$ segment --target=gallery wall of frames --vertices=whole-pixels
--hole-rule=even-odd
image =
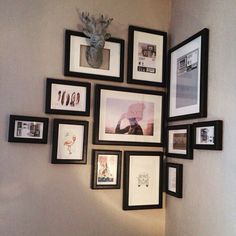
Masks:
[[[167,32],[135,26],[128,26],[128,46],[127,83],[143,85],[142,89],[109,85],[109,82],[125,83],[124,69],[125,43],[123,39],[111,38],[106,42],[103,51],[103,62],[100,68],[93,68],[86,62],[86,48],[89,47],[86,36],[81,32],[65,30],[65,44],[64,79],[48,78],[42,82],[46,83],[45,113],[59,116],[53,120],[53,136],[51,160],[51,164],[86,164],[88,158],[92,159],[91,172],[91,189],[96,190],[121,189],[121,177],[123,173],[123,210],[130,210],[162,208],[162,201],[163,191],[172,196],[183,198],[183,163],[170,163],[167,157],[182,159],[194,160],[194,149],[215,150],[222,150],[223,120],[217,120],[205,121],[175,125],[170,122],[206,118],[207,116],[207,85],[209,29],[204,29],[167,51]],[[8,142],[13,142],[47,144],[49,118],[17,115],[10,114]],[[112,145],[116,150],[98,149],[93,149],[91,157],[87,157],[88,149],[88,142],[98,145]],[[93,116],[93,140],[88,140],[89,121],[83,120],[83,116]],[[154,151],[139,151],[134,149],[138,146],[149,147],[163,147],[164,152]],[[90,80],[100,81],[91,92]],[[133,146],[133,151],[127,150],[122,152],[119,147]],[[74,119],[61,119],[60,115],[74,116]],[[94,106],[94,115],[89,111],[92,102]],[[95,94],[94,101],[90,101],[91,93]],[[152,90],[145,89],[145,85],[152,86]],[[165,92],[155,91],[160,86]],[[79,78],[86,78],[88,82],[82,82]],[[68,77],[75,77],[79,80],[69,80]]]

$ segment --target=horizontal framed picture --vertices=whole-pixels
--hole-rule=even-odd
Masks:
[[[166,163],[166,193],[170,195],[174,196],[178,198],[182,198],[183,193],[182,195],[183,181],[183,166],[182,164],[170,163]]]
[[[114,145],[112,144],[121,145],[163,146],[163,121],[164,93],[153,91],[110,86],[97,85],[95,89],[95,112],[94,135],[94,143],[97,144]]]
[[[94,79],[105,80],[116,82],[123,82],[124,66],[124,40],[115,38],[111,38],[106,41],[102,53],[103,57],[103,61],[102,65],[98,68],[91,67],[88,63],[86,57],[86,51],[89,46],[88,42],[88,38],[81,32],[66,30],[65,35],[65,61],[64,76],[70,76],[86,78]]]
[[[169,126],[167,129],[167,141],[166,156],[171,157],[187,159],[193,159],[193,155],[192,138],[192,125],[178,125],[176,126]]]
[[[92,153],[92,169],[91,188],[94,189],[119,189],[120,187],[121,171],[122,152],[121,151],[113,150],[93,150]]]
[[[89,116],[90,112],[90,94],[91,86],[89,83],[85,83],[74,81],[68,81],[48,78],[46,86],[46,105],[45,112],[51,114],[77,115]]]
[[[151,209],[158,208],[162,208],[162,182],[163,174],[162,170],[163,166],[163,153],[159,152],[132,151],[131,151],[125,151],[124,155],[124,172],[123,209],[126,210]]]
[[[53,128],[53,134],[52,157],[52,163],[59,164],[86,164],[87,160],[87,153],[88,131],[88,122],[86,121],[72,120],[54,119]]]
[[[196,118],[203,117],[207,117],[207,90],[208,68],[208,46],[209,30],[206,28],[187,39],[178,45],[169,50],[169,82],[168,80],[169,99],[168,120],[171,121]]]
[[[203,122],[193,123],[193,131],[194,131],[193,135],[194,139],[193,144],[194,149],[201,149],[218,150],[222,150],[222,146],[223,126],[223,121],[221,120],[215,120],[213,121],[209,121]]]
[[[47,143],[48,131],[48,118],[38,117],[28,116],[14,115],[10,115],[8,141],[11,142],[30,143],[34,143],[45,144]]]
[[[134,26],[129,26],[128,52],[128,83],[140,84],[154,86],[165,86],[166,59],[167,47],[167,33],[162,31]]]

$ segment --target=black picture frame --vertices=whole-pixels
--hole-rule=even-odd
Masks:
[[[19,115],[10,115],[9,120],[8,142],[25,143],[47,144],[48,132],[48,123],[49,119],[48,118],[40,117],[29,116]]]
[[[93,68],[86,64],[86,57],[84,61],[80,53],[80,48],[87,47],[88,45],[87,41],[87,37],[81,32],[74,31],[70,30],[65,30],[65,58],[64,75],[66,76],[79,77],[93,79],[103,80],[117,82],[123,82],[124,76],[124,40],[116,38],[110,38],[106,41],[104,49],[109,51],[108,56],[108,60],[112,60],[107,63],[106,67],[101,69]],[[71,52],[75,53],[72,56]]]
[[[129,83],[145,85],[154,86],[166,86],[166,68],[167,46],[167,33],[159,30],[145,28],[137,26],[130,25],[128,33],[128,65],[127,82]]]

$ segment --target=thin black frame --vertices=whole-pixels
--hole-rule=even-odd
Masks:
[[[9,129],[8,138],[8,142],[29,143],[43,144],[47,144],[48,130],[48,124],[49,120],[48,118],[40,117],[29,116],[15,115],[10,115],[9,122]],[[14,137],[15,127],[15,121],[18,121],[16,120],[25,121],[39,122],[43,123],[43,134],[42,138],[22,138]]]
[[[127,77],[127,81],[128,83],[145,85],[154,86],[163,86],[163,88],[166,84],[166,67],[167,47],[167,32],[152,29],[146,28],[130,25],[128,31],[128,64]],[[136,31],[157,35],[161,37],[163,37],[163,43],[162,70],[162,81],[160,82],[149,81],[137,79],[134,78],[133,73],[133,64],[134,60],[133,56],[134,44],[134,31]]]
[[[162,204],[163,184],[163,154],[162,152],[152,151],[125,151],[124,154],[124,161],[123,180],[123,210],[134,210],[151,209],[162,208]],[[154,204],[140,205],[130,206],[129,203],[129,181],[130,161],[130,157],[131,155],[140,156],[144,156],[144,158],[147,158],[147,156],[156,156],[160,157],[159,168],[159,185],[158,204]]]
[[[222,142],[223,138],[223,121],[221,120],[216,120],[212,121],[200,122],[193,123],[193,148],[196,149],[215,150],[222,150],[223,148]],[[196,128],[201,127],[206,127],[208,126],[214,126],[214,145],[208,144],[196,144]]]
[[[207,116],[207,96],[208,74],[208,59],[209,37],[209,29],[205,28],[204,29],[190,37],[174,47],[169,50],[168,55],[168,77],[167,81],[168,95],[168,121],[172,121],[188,119],[198,118]],[[182,47],[186,45],[197,38],[201,36],[201,42],[200,75],[200,84],[199,105],[199,112],[173,116],[170,117],[170,100],[171,96],[170,92],[171,82],[171,54],[175,51],[179,50]]]
[[[91,87],[90,83],[81,82],[73,81],[60,80],[58,79],[47,78],[46,83],[46,96],[45,113],[52,114],[72,115],[90,116],[90,101]],[[52,109],[51,107],[51,103],[52,93],[51,95],[52,89],[52,84],[58,84],[72,86],[78,87],[82,87],[86,88],[86,102],[85,111],[63,110],[61,109]]]
[[[87,156],[88,136],[88,128],[89,124],[88,121],[75,120],[55,119],[54,118],[53,125],[53,132],[52,151],[52,156],[51,163],[54,164],[86,164],[87,162]],[[59,126],[60,124],[71,125],[75,125],[82,126],[84,127],[83,142],[83,149],[82,154],[83,158],[81,159],[59,159],[57,158],[58,142]]]
[[[106,41],[117,44],[120,44],[120,64],[119,77],[100,74],[94,74],[79,72],[70,71],[70,48],[71,44],[70,40],[71,36],[76,36],[86,38],[86,36],[81,32],[74,31],[70,30],[66,30],[65,33],[65,55],[64,74],[65,76],[69,76],[85,78],[103,80],[117,82],[123,82],[124,78],[124,48],[125,42],[123,39],[115,38],[110,38]]]
[[[122,151],[116,150],[103,150],[93,149],[92,152],[92,162],[91,181],[91,188],[94,189],[120,189],[121,177],[121,171],[122,155]],[[97,181],[97,174],[98,168],[97,170],[98,159],[98,155],[116,155],[117,157],[117,174],[116,178],[117,180],[116,184],[108,184],[104,185],[100,184],[98,186]]]

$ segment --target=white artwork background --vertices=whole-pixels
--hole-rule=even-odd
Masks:
[[[214,145],[214,128],[216,127],[212,126],[207,126],[205,127],[197,127],[196,130],[196,144],[205,145]],[[208,138],[207,142],[202,142],[201,139],[201,131],[202,129],[206,129],[208,130],[207,134]]]
[[[169,167],[168,170],[169,174],[168,172],[168,190],[174,192],[176,192],[176,183],[177,169],[172,167]]]
[[[180,129],[178,130],[171,130],[167,131],[169,132],[169,134],[168,149],[169,153],[183,154],[187,154],[187,150],[174,149],[173,146],[173,140],[174,134],[179,133],[187,133],[187,130],[185,129]]]

